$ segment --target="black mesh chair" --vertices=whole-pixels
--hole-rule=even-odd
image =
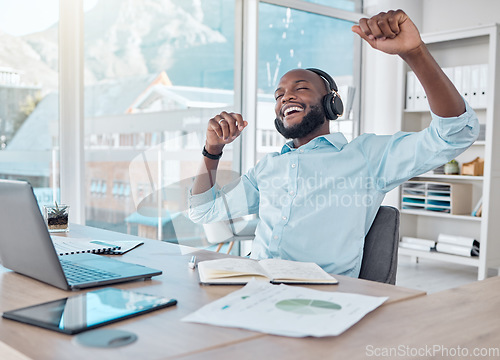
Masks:
[[[399,226],[400,219],[399,210],[393,207],[387,206],[381,206],[368,233],[365,238],[364,251],[359,278],[369,280],[385,283],[395,284],[398,258]]]

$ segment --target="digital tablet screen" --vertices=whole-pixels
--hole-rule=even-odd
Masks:
[[[3,313],[3,317],[14,320],[69,334],[74,334],[127,318],[177,304],[176,300],[153,295],[112,288],[106,288],[62,299],[14,310]]]

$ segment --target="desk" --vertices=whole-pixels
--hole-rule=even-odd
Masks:
[[[203,353],[186,356],[181,359],[236,359],[240,360],[260,358],[301,359],[328,359],[333,357],[341,359],[380,358],[398,357],[403,358],[500,358],[500,277],[495,277],[449,290],[380,307],[338,337],[295,339],[268,335],[229,346],[210,350]],[[474,354],[475,349],[491,352],[487,355],[479,356]]]
[[[216,259],[226,255],[148,239],[142,239],[145,244],[121,256],[116,256],[117,259],[161,269],[163,274],[146,281],[137,281],[119,284],[112,287],[134,290],[178,299],[177,306],[161,310],[106,326],[106,328],[115,328],[130,331],[138,335],[138,340],[134,343],[120,348],[110,349],[87,348],[75,343],[72,336],[0,318],[0,340],[14,349],[33,359],[122,359],[143,359],[146,353],[148,360],[201,354],[212,349],[233,344],[250,344],[255,340],[272,338],[265,334],[244,330],[181,322],[180,319],[210,302],[228,294],[242,286],[199,286],[197,271],[189,268],[187,264],[193,254],[200,260]],[[0,312],[65,297],[93,289],[76,292],[64,291],[5,269],[0,266]],[[389,307],[423,295],[423,292],[338,275],[339,285],[310,287],[326,291],[351,292],[375,296],[389,296],[388,300],[382,307]],[[72,225],[69,237],[89,237],[105,240],[128,240],[137,238],[133,236],[84,226]]]

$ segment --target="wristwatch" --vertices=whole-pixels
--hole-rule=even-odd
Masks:
[[[221,153],[216,155],[215,155],[208,153],[204,145],[202,152],[202,155],[210,159],[215,160],[219,160],[222,156],[223,152],[221,150]]]

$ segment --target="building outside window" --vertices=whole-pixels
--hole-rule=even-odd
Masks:
[[[58,81],[59,77],[58,62],[58,31],[57,26],[59,15],[57,1],[33,2],[30,7],[30,11],[26,11],[26,5],[20,2],[0,2],[0,42],[2,49],[0,53],[0,178],[26,180],[30,182],[41,208],[45,204],[53,204],[54,200],[59,201],[59,174],[58,165],[59,161],[58,126],[59,119],[58,108]],[[46,40],[51,44],[47,45]]]

